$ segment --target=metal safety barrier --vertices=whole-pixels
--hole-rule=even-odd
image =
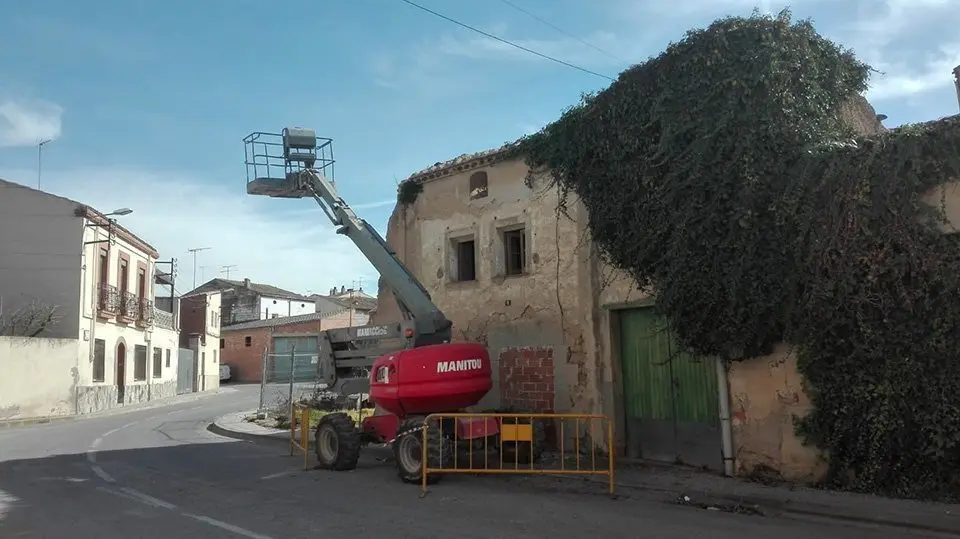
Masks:
[[[606,476],[610,496],[615,492],[615,457],[612,451],[614,441],[612,420],[603,415],[585,414],[461,413],[438,414],[426,416],[422,432],[422,471],[421,496],[426,494],[430,475],[443,474],[502,474]]]
[[[290,455],[292,456],[298,451],[303,453],[303,459],[304,471],[309,469],[310,430],[311,408],[302,404],[296,403],[291,405],[290,429]],[[299,428],[300,440],[297,442],[296,435]]]

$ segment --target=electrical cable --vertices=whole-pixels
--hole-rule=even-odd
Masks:
[[[538,21],[571,38],[576,40],[582,44],[595,50],[611,58],[623,63],[628,63],[627,61],[578,37],[558,26],[546,20],[508,0],[499,0],[503,3],[525,14]]]
[[[606,79],[614,82],[614,78],[562,60],[539,52],[489,33],[432,10],[417,3],[410,0],[401,0],[401,1],[426,12],[489,38],[539,57],[571,68],[585,73]]]

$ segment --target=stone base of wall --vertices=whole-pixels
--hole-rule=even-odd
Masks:
[[[168,398],[176,396],[177,385],[175,381],[170,381],[152,384],[134,385],[126,386],[124,390],[124,404],[119,404],[118,399],[118,387],[111,385],[77,386],[77,413],[81,415],[119,408],[127,404],[134,404]]]

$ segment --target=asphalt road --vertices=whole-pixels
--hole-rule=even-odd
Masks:
[[[743,539],[775,537],[779,539],[911,537],[903,531],[872,530],[844,525],[742,515],[677,506],[641,499],[608,499],[600,488],[576,492],[539,489],[538,484],[496,478],[448,477],[421,500],[416,487],[399,482],[391,464],[378,461],[386,453],[371,449],[354,472],[301,471],[301,459],[290,457],[284,445],[273,442],[249,442],[220,437],[205,429],[213,419],[226,413],[254,408],[258,388],[238,385],[234,391],[174,405],[74,421],[0,430],[0,538],[105,539],[231,538],[266,539],[295,538],[342,539],[372,538],[581,539],[585,537],[684,539],[691,537]]]

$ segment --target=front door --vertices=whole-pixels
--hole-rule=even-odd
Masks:
[[[121,342],[117,345],[116,354],[116,363],[117,367],[116,376],[117,391],[119,404],[124,404],[125,382],[125,367],[126,351],[125,344]]]
[[[620,311],[620,349],[628,456],[660,461],[677,462],[720,470],[722,466],[719,409],[718,377],[715,359],[695,357],[678,349],[664,318],[655,314],[651,307]]]

